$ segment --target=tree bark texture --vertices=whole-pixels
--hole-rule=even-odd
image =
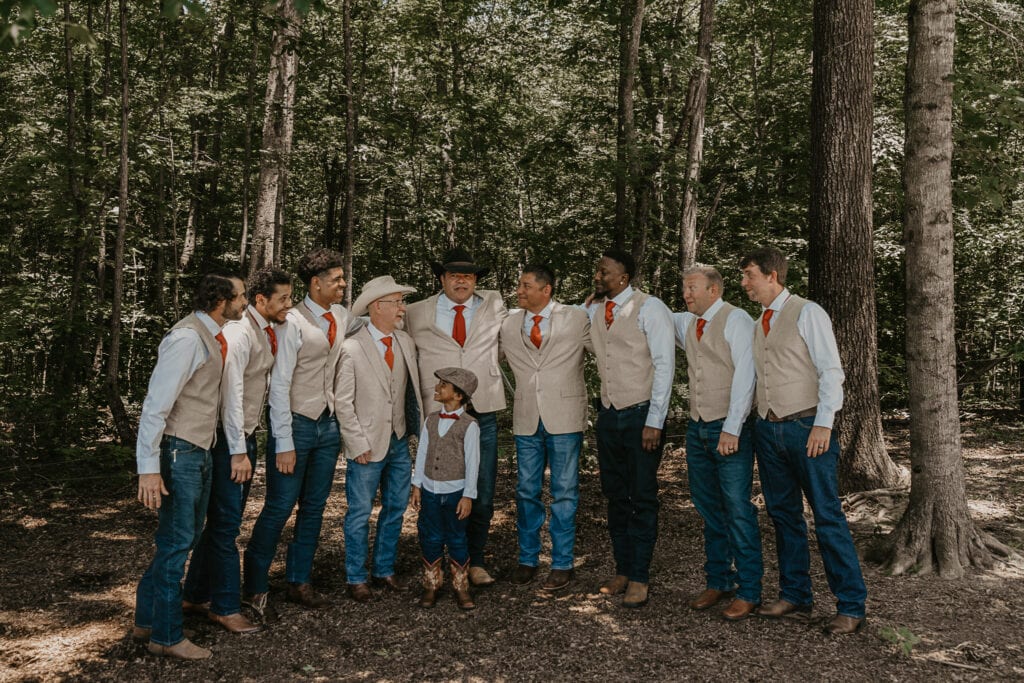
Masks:
[[[274,263],[279,256],[275,252],[278,215],[283,216],[283,210],[279,210],[291,148],[294,122],[294,106],[298,60],[297,43],[301,26],[301,16],[296,10],[293,0],[279,0],[276,13],[277,25],[273,33],[270,66],[264,104],[264,121],[260,154],[260,171],[253,229],[250,263],[250,272]]]
[[[703,154],[703,145],[708,84],[710,77],[711,53],[715,0],[701,0],[697,47],[697,62],[689,81],[686,103],[686,125],[688,132],[687,159],[679,240],[679,272],[683,272],[695,263],[698,246],[697,237],[697,198]]]
[[[905,197],[904,232],[906,271],[907,363],[910,417],[911,494],[907,510],[888,539],[891,545],[888,567],[893,574],[938,572],[941,577],[960,578],[969,567],[990,567],[993,562],[993,551],[1006,556],[1010,550],[976,528],[969,515],[964,480],[956,381],[954,326],[954,245],[951,173],[953,68],[956,0],[911,0],[909,12],[909,39],[904,104],[906,113],[903,182]]]
[[[872,146],[873,0],[814,0],[813,47],[809,279],[811,298],[821,303],[831,316],[845,374],[844,405],[836,425],[841,446],[840,483],[843,492],[896,487],[906,478],[888,456],[884,443],[879,402],[872,207]]]
[[[346,94],[345,163],[345,175],[343,217],[342,252],[344,260],[344,271],[346,276],[351,279],[353,275],[353,240],[355,224],[356,184],[356,162],[355,147],[358,119],[353,72],[352,33],[352,0],[344,0],[343,19],[344,77]],[[345,306],[351,306],[353,286],[345,288]]]
[[[120,173],[119,178],[119,201],[118,224],[115,241],[113,276],[113,290],[111,306],[110,335],[106,373],[106,385],[108,401],[118,439],[122,445],[132,444],[135,439],[135,434],[122,399],[119,386],[121,315],[124,285],[124,261],[126,226],[128,213],[128,144],[130,101],[127,36],[128,9],[126,0],[119,0],[119,20],[121,67]]]
[[[629,187],[631,171],[637,162],[634,104],[634,92],[639,60],[639,48],[645,4],[644,0],[622,0],[619,25],[620,50],[619,61],[619,76],[617,98],[617,138],[615,184],[615,214],[614,237],[615,246],[621,249],[626,247],[630,231]]]

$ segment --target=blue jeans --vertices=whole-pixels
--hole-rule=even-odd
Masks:
[[[212,450],[212,485],[205,527],[198,544],[192,555],[184,585],[184,599],[193,603],[210,602],[210,612],[224,616],[240,613],[240,556],[236,542],[252,479],[242,484],[231,481],[231,456],[223,430],[218,427],[217,440]],[[247,456],[253,469],[256,465],[257,447],[255,435],[246,437]]]
[[[808,606],[813,602],[809,565],[808,531],[803,514],[803,495],[807,498],[814,516],[816,535],[830,589],[837,599],[838,614],[861,619],[865,613],[866,592],[858,557],[838,495],[837,466],[840,445],[834,431],[827,451],[815,458],[808,458],[806,445],[814,420],[813,416],[783,422],[773,422],[759,418],[756,423],[755,447],[766,507],[775,527],[780,579],[780,598],[797,605]]]
[[[477,493],[468,522],[467,533],[471,566],[484,566],[484,554],[494,510],[494,499],[497,470],[497,426],[496,413],[473,413],[478,421],[480,432],[480,459],[478,475]]]
[[[456,508],[463,494],[462,490],[446,494],[435,494],[421,487],[421,501],[417,524],[419,540],[423,557],[428,563],[433,563],[443,556],[445,546],[447,546],[449,559],[463,566],[469,558],[467,535],[468,518],[463,520],[457,519]]]
[[[339,427],[336,418],[325,410],[315,421],[293,412],[292,426],[296,455],[294,473],[285,475],[276,466],[276,443],[272,430],[267,439],[266,488],[265,501],[244,554],[244,587],[247,594],[266,593],[269,585],[268,573],[284,526],[298,502],[293,539],[287,548],[286,577],[290,584],[310,583],[313,560],[318,543],[326,501],[330,493],[340,447]]]
[[[546,518],[545,508],[541,497],[545,468],[549,464],[551,473],[550,488],[552,497],[550,531],[552,544],[551,569],[568,570],[574,568],[575,518],[579,498],[578,475],[578,461],[583,436],[581,432],[554,435],[547,432],[541,420],[536,431],[532,436],[515,435],[518,469],[516,496],[519,549],[519,564],[537,567],[541,545],[540,531]]]
[[[366,570],[369,534],[369,521],[378,487],[381,492],[381,511],[379,515],[373,553],[372,576],[383,578],[393,576],[398,543],[410,493],[411,461],[407,438],[398,438],[392,434],[388,453],[382,461],[360,464],[350,459],[346,461],[346,488],[347,510],[344,523],[346,576],[349,584],[365,583],[368,579]]]
[[[760,603],[763,572],[762,548],[756,508],[751,501],[753,469],[753,419],[742,427],[737,452],[727,456],[718,453],[717,448],[724,420],[706,421],[690,419],[686,439],[686,456],[691,497],[704,522],[704,536],[706,588],[729,592],[738,586],[737,597],[750,603]]]
[[[642,444],[642,433],[647,416],[649,405],[645,403],[620,410],[602,407],[598,414],[596,429],[601,488],[608,501],[608,527],[611,539],[617,575],[626,575],[632,582],[649,583],[649,570],[657,537],[659,504],[657,471],[660,465],[664,442],[663,433],[658,448],[652,452],[644,450]]]
[[[156,535],[156,554],[139,583],[136,594],[135,626],[152,629],[151,642],[170,647],[183,640],[182,588],[181,583],[188,555],[199,539],[207,509],[211,485],[211,457],[209,451],[176,437],[163,436],[160,447],[161,477],[169,494],[161,497]]]

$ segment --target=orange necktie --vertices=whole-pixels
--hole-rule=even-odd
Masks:
[[[277,348],[277,343],[276,334],[274,330],[271,325],[267,325],[264,329],[265,329],[269,342],[272,354],[272,355],[276,356]]]
[[[704,318],[698,318],[696,326],[696,338],[698,342],[701,340],[703,333],[704,328],[707,322]]]
[[[604,316],[606,328],[610,328],[610,327],[614,320],[613,309],[616,305],[615,302],[608,300],[605,305],[605,312]]]
[[[220,345],[221,354],[222,362],[222,367],[226,360],[228,345],[226,339],[222,333],[223,332],[219,332],[215,337]]]
[[[530,340],[536,348],[540,348],[542,344],[542,338],[540,326],[540,322],[543,320],[543,316],[537,315],[532,317],[534,323],[530,333]]]
[[[770,331],[770,321],[775,311],[771,309],[766,309],[763,314],[761,321],[763,332],[766,337]]]
[[[381,338],[381,341],[386,347],[384,355],[384,359],[389,368],[393,370],[394,364],[394,354],[392,348],[393,339],[389,336]]]
[[[457,305],[453,307],[455,315],[452,332],[452,337],[460,346],[464,346],[466,338],[466,322],[463,313],[466,305]]]
[[[332,347],[336,339],[337,327],[336,321],[331,311],[328,311],[322,316],[329,321],[329,327],[327,335],[330,347]]]

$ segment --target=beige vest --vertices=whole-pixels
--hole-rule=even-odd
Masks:
[[[753,349],[757,377],[756,388],[757,411],[761,418],[766,418],[769,408],[777,417],[785,417],[817,406],[819,385],[817,372],[805,343],[798,330],[797,321],[804,306],[808,303],[806,299],[792,295],[772,318],[770,334],[765,338],[760,317],[755,325]]]
[[[460,417],[449,429],[443,437],[439,436],[438,427],[440,420],[439,413],[433,413],[428,416],[425,423],[429,438],[424,466],[424,476],[436,482],[456,481],[465,478],[465,455],[464,444],[467,428],[477,420],[464,411]]]
[[[299,349],[293,374],[290,395],[291,411],[316,421],[326,408],[334,414],[335,373],[349,318],[348,310],[336,305],[330,308],[336,320],[337,330],[334,346],[330,346],[326,335],[320,327],[314,315],[303,301],[296,305],[289,314],[289,324],[295,324],[299,326],[302,343]]]
[[[193,374],[183,388],[165,422],[164,434],[180,438],[204,449],[208,449],[214,444],[220,401],[220,390],[223,368],[220,343],[198,317],[192,313],[172,327],[171,331],[190,328],[198,333],[207,352],[207,359]]]
[[[594,317],[591,333],[601,381],[601,398],[603,406],[622,409],[651,399],[654,374],[654,368],[646,336],[638,327],[637,318],[640,310],[648,295],[635,289],[633,296],[619,309],[611,327],[605,327],[603,303]]]
[[[250,339],[250,350],[248,362],[243,372],[243,407],[244,423],[243,428],[246,435],[252,434],[260,423],[266,401],[270,372],[274,363],[274,358],[266,332],[258,326],[258,322],[247,312],[241,323]],[[275,330],[279,335],[281,330]]]
[[[724,303],[712,320],[705,325],[700,342],[696,337],[697,319],[687,329],[685,349],[687,359],[690,394],[690,418],[709,422],[725,418],[728,413],[734,369],[730,347],[725,338],[725,330],[729,315],[736,308],[730,304]]]
[[[449,330],[440,330],[435,323],[438,294],[408,306],[404,329],[414,338],[418,353],[418,368],[423,407],[428,412],[440,410],[441,405],[433,400],[433,388],[437,382],[434,371],[446,367],[457,367],[469,369],[477,376],[478,384],[472,402],[476,410],[482,413],[503,410],[506,406],[503,381],[498,362],[499,347],[498,338],[500,329],[507,312],[497,291],[476,290],[482,300],[473,315],[465,345],[461,348],[452,338]]]

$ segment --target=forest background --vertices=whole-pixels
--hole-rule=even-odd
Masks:
[[[820,231],[821,169],[813,166],[812,128],[822,117],[812,93],[812,3],[740,1],[410,0],[119,2],[115,0],[2,0],[5,18],[0,65],[0,279],[8,308],[0,320],[0,482],[5,490],[61,492],[67,485],[123,484],[132,473],[134,425],[161,334],[186,311],[197,275],[224,266],[241,273],[269,260],[288,268],[309,248],[327,244],[349,259],[349,296],[371,277],[388,272],[427,295],[437,288],[428,264],[456,242],[493,267],[482,286],[499,290],[511,305],[519,267],[546,261],[561,275],[555,296],[571,303],[587,296],[597,255],[613,243],[634,251],[642,287],[681,311],[680,270],[695,261],[717,266],[727,277],[726,299],[754,310],[737,286],[737,257],[762,242],[777,245],[791,257],[790,287],[821,300],[837,321],[853,421],[907,408],[903,163],[908,3],[880,0],[873,7],[873,59],[858,67],[872,85],[868,241]],[[1010,414],[1024,410],[1024,248],[1024,9],[1020,2],[969,0],[959,4],[953,89],[956,372],[962,409]],[[836,292],[827,282],[848,258],[835,245],[852,250],[864,289]],[[844,430],[850,460],[886,458],[880,436],[857,437]],[[895,481],[889,465],[845,474],[847,491]],[[865,291],[872,292],[871,328],[842,314]]]

